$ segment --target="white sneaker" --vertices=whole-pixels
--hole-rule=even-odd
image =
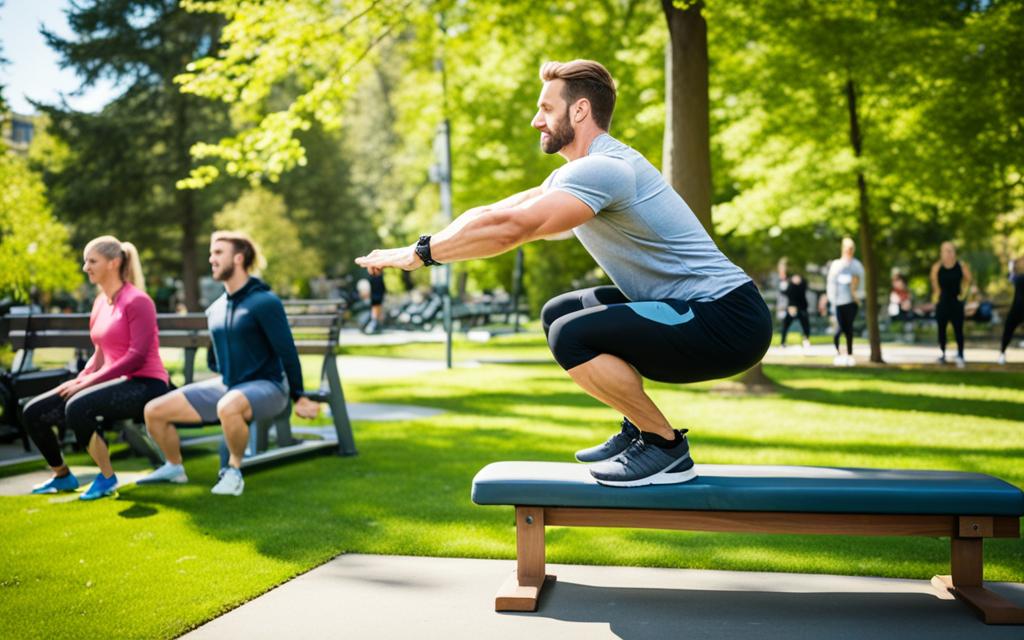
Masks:
[[[851,355],[846,355],[845,366],[850,367],[851,367],[855,366],[856,362],[854,357],[851,353]]]
[[[241,471],[234,467],[227,467],[217,484],[211,489],[211,493],[219,495],[229,495],[238,496],[242,494],[244,489],[244,481]]]
[[[182,464],[173,464],[166,461],[163,465],[144,477],[137,480],[137,484],[148,484],[166,482],[182,484],[189,481]]]
[[[943,355],[940,355],[936,362],[939,364],[946,364],[947,362],[945,355],[946,354],[941,354]]]
[[[958,369],[963,369],[966,365],[965,361],[963,357],[958,355],[955,360],[955,364]]]
[[[841,367],[846,366],[846,356],[839,354],[837,354],[834,359],[833,364],[837,367]]]
[[[802,347],[806,349],[811,347],[811,342],[807,339],[803,339],[802,343]]]
[[[1001,365],[1005,365],[1006,363],[1006,357],[1004,352],[1002,352],[998,355],[997,364]]]

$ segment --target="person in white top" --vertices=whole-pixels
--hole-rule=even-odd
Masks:
[[[864,269],[862,263],[854,257],[855,251],[855,243],[851,238],[847,237],[842,239],[841,257],[831,263],[827,278],[827,296],[833,307],[837,323],[837,329],[834,335],[836,354],[834,362],[835,366],[852,366],[856,363],[853,356],[853,324],[859,308],[861,292],[861,284],[864,278]],[[840,336],[845,336],[847,353],[843,354],[840,348]]]

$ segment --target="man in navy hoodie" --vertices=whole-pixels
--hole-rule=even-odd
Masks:
[[[224,284],[225,291],[206,311],[212,342],[208,355],[209,368],[220,376],[186,386],[151,401],[145,406],[145,419],[148,431],[164,452],[168,462],[141,480],[140,484],[162,482],[185,483],[187,479],[182,462],[180,443],[174,424],[221,423],[230,454],[228,466],[223,469],[212,494],[240,496],[245,488],[240,466],[249,437],[249,422],[255,419],[270,419],[286,408],[290,394],[297,416],[312,418],[319,412],[318,404],[302,395],[304,390],[301,367],[282,303],[264,282],[249,273],[259,258],[253,242],[244,233],[219,231],[211,236],[210,259],[212,277]]]

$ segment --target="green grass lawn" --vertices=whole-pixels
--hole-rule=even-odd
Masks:
[[[507,459],[570,460],[574,450],[601,440],[617,427],[617,416],[577,390],[555,364],[515,364],[456,369],[415,379],[345,382],[348,401],[417,404],[447,410],[431,419],[397,423],[356,423],[355,432],[360,455],[350,458],[324,456],[247,474],[246,494],[237,500],[209,495],[218,464],[215,450],[186,452],[190,485],[125,488],[116,500],[82,503],[60,496],[0,497],[0,638],[169,637],[179,634],[344,552],[498,558],[514,557],[513,513],[511,507],[477,507],[469,499],[471,478],[485,463]],[[1024,372],[766,366],[766,372],[780,385],[777,395],[735,398],[709,392],[711,385],[650,385],[651,394],[678,426],[688,428],[697,463],[742,463],[952,469],[987,472],[1024,487]],[[547,536],[550,562],[805,572],[926,578],[948,567],[948,540],[696,533],[633,530],[552,528]],[[544,340],[535,336],[512,336],[483,345],[459,342],[457,357],[543,358]],[[986,541],[986,579],[1024,581],[1024,543],[1018,540]],[[440,345],[415,345],[401,348],[350,349],[349,353],[440,356]],[[115,463],[119,469],[140,468],[146,464],[121,452]],[[303,363],[311,376],[319,364],[311,359]]]

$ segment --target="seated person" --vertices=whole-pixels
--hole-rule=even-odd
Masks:
[[[83,270],[100,291],[93,304],[89,326],[94,353],[77,377],[30,401],[22,411],[27,432],[55,474],[51,479],[35,487],[31,493],[52,493],[77,490],[79,483],[66,464],[54,428],[68,427],[74,432],[78,443],[86,449],[101,471],[80,499],[92,500],[115,494],[118,482],[102,432],[104,425],[127,419],[141,420],[147,402],[167,392],[169,378],[160,358],[155,304],[145,292],[137,249],[130,243],[122,243],[112,236],[101,236],[89,242],[85,248]]]
[[[249,274],[259,255],[252,240],[241,232],[217,231],[211,237],[210,260],[213,279],[223,282],[226,291],[206,309],[212,344],[208,357],[211,369],[221,376],[188,385],[145,405],[145,421],[150,434],[162,449],[168,462],[138,482],[142,484],[161,482],[187,483],[178,436],[173,424],[221,423],[230,455],[212,494],[240,496],[245,488],[240,466],[249,440],[249,421],[273,418],[286,408],[290,396],[295,402],[295,413],[302,417],[316,417],[319,405],[303,396],[303,379],[298,355],[281,301],[263,281]]]
[[[914,316],[912,296],[904,276],[898,271],[894,271],[891,280],[891,289],[889,298],[888,313],[891,321],[908,321],[913,320]]]

